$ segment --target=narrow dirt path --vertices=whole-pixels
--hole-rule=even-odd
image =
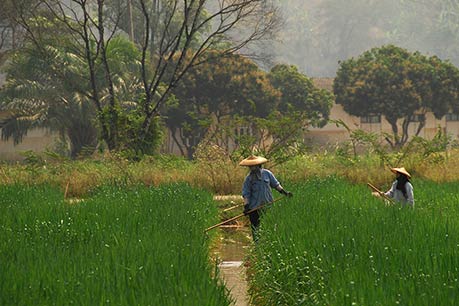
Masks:
[[[233,224],[234,227],[219,229],[221,231],[221,235],[218,247],[214,252],[213,256],[219,263],[220,275],[231,294],[234,301],[234,306],[249,306],[249,298],[247,290],[248,288],[246,277],[246,269],[243,263],[247,253],[251,240],[249,230],[242,221],[237,224]],[[231,198],[225,197],[223,198],[215,198],[216,201],[226,201],[236,199],[238,198]]]
[[[249,297],[247,291],[248,287],[246,279],[246,269],[243,263],[246,252],[247,245],[240,241],[236,241],[226,238],[221,245],[218,254],[221,261],[219,265],[221,275],[226,286],[230,290],[232,298],[235,301],[234,306],[249,306]],[[225,232],[232,231],[238,231],[236,230],[225,230]],[[236,233],[235,236],[240,236],[241,234]]]

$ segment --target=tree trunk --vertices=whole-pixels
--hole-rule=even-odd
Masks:
[[[108,119],[109,133],[107,143],[109,150],[117,149],[118,145],[118,112],[116,109],[116,101],[114,87],[110,67],[107,58],[106,43],[104,39],[105,35],[104,12],[104,0],[98,0],[98,16],[99,20],[98,29],[100,39],[99,44],[100,44],[101,54],[104,70],[105,78],[106,78],[109,95],[108,99],[109,103]]]
[[[179,149],[182,156],[185,156],[185,152],[182,146],[182,145],[177,138],[175,134],[176,134],[177,129],[170,129],[170,133],[171,131],[172,138],[177,145],[177,146]]]
[[[134,29],[133,15],[132,8],[132,0],[127,0],[127,6],[128,22],[128,26],[129,36],[130,40],[134,43],[135,42]]]
[[[399,146],[400,142],[399,134],[398,133],[397,118],[391,119],[386,117],[387,121],[390,123],[392,130],[393,136],[393,140],[390,140],[390,139],[386,137],[386,141],[390,144],[392,148],[395,148]]]

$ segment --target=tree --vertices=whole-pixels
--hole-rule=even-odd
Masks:
[[[95,148],[98,140],[96,113],[94,106],[88,98],[89,87],[85,79],[87,67],[70,44],[67,43],[65,33],[61,33],[57,39],[49,38],[45,43],[43,39],[40,49],[34,44],[29,44],[16,52],[7,68],[7,81],[1,92],[1,109],[10,111],[11,117],[2,123],[2,139],[8,139],[12,137],[17,144],[30,129],[37,127],[44,127],[59,132],[70,144],[70,156],[76,158],[85,147]],[[118,37],[111,40],[107,47],[107,59],[112,67],[114,89],[118,96],[122,107],[129,109],[136,98],[131,96],[136,86],[136,82],[132,75],[136,65],[133,60],[138,52],[131,43],[124,39]],[[96,81],[100,86],[102,95],[106,88],[102,86],[105,80],[103,74],[96,73]]]
[[[403,146],[408,140],[408,127],[412,120],[415,113],[419,114],[420,123],[415,134],[418,135],[425,123],[425,113],[429,110],[433,112],[437,118],[441,118],[452,107],[458,96],[458,84],[459,78],[458,70],[448,62],[443,62],[436,57],[429,58],[417,52],[411,53],[404,49],[391,45],[380,47],[365,52],[356,59],[352,58],[341,63],[334,84],[334,91],[336,98],[336,103],[343,105],[345,111],[356,116],[366,116],[376,114],[383,115],[390,124],[392,129],[392,137],[385,138],[393,148]],[[402,118],[401,131],[399,131],[398,120]]]
[[[254,122],[253,129],[260,131],[260,135],[256,138],[251,139],[247,137],[242,139],[241,149],[241,153],[249,153],[250,149],[256,147],[258,151],[262,152],[264,156],[272,157],[278,162],[283,162],[302,149],[302,139],[305,130],[309,125],[322,126],[327,123],[332,103],[332,94],[325,90],[320,90],[315,88],[311,80],[306,76],[298,71],[297,67],[286,65],[275,65],[268,74],[268,78],[274,89],[278,90],[280,94],[279,101],[276,108],[271,111],[268,117],[249,118],[249,120]]]
[[[162,105],[166,99],[167,95],[177,84],[190,68],[203,62],[211,59],[213,55],[223,56],[232,54],[241,49],[251,42],[263,39],[275,28],[277,20],[273,7],[265,0],[245,0],[221,1],[216,4],[206,0],[196,1],[153,1],[153,7],[144,0],[139,0],[144,18],[145,29],[142,46],[142,67],[153,66],[153,75],[142,74],[145,93],[143,130],[139,131],[139,142],[143,141],[145,133],[149,126],[151,119],[158,115]],[[164,84],[165,91],[160,96],[154,95],[159,85]],[[217,48],[221,51],[218,54],[211,51]],[[155,24],[154,31],[151,31],[150,24]],[[150,49],[150,58],[147,57]]]
[[[119,104],[116,97],[110,65],[107,58],[107,45],[113,37],[116,29],[106,33],[107,26],[104,14],[104,0],[91,1],[81,0],[62,1],[54,0],[37,0],[37,5],[32,9],[14,1],[8,0],[16,10],[19,23],[26,32],[28,41],[34,44],[36,48],[46,55],[46,47],[51,35],[66,33],[65,37],[76,58],[81,64],[84,75],[81,79],[90,90],[82,92],[93,104],[98,114],[97,118],[99,124],[101,137],[106,143],[110,150],[118,148],[118,142]],[[62,73],[57,75],[61,82],[69,82]],[[103,75],[103,83],[98,79],[98,75]],[[53,32],[49,33],[51,28]]]
[[[298,111],[302,113],[304,118],[304,125],[322,126],[326,124],[328,120],[333,100],[332,94],[325,90],[316,88],[307,76],[299,72],[296,66],[285,65],[281,64],[273,67],[268,75],[270,81],[274,88],[281,92],[281,97],[278,110],[286,116],[288,113]]]
[[[24,32],[19,23],[18,22],[19,17],[17,7],[27,7],[32,10],[36,5],[38,0],[20,0],[14,1],[10,0],[2,1],[0,13],[0,66],[7,60],[9,53],[21,47],[23,42],[24,36]]]
[[[141,65],[141,70],[138,75],[142,85],[143,93],[134,110],[124,115],[114,87],[112,68],[107,59],[107,45],[118,30],[121,14],[115,16],[107,15],[107,1],[101,0],[39,0],[41,11],[32,12],[32,18],[28,18],[25,10],[21,10],[21,25],[28,31],[28,38],[40,47],[41,41],[39,28],[31,26],[32,21],[41,20],[43,16],[51,16],[44,22],[53,22],[66,29],[74,38],[75,48],[79,50],[78,56],[85,61],[87,69],[86,78],[91,89],[87,97],[93,102],[97,112],[101,135],[110,150],[120,149],[119,139],[124,131],[120,130],[121,117],[128,118],[135,113],[135,117],[130,145],[137,152],[145,153],[151,151],[151,144],[157,134],[157,124],[161,108],[171,91],[185,74],[189,68],[200,63],[204,55],[210,50],[217,47],[225,54],[231,54],[245,47],[250,42],[266,38],[274,28],[277,20],[274,8],[265,0],[245,0],[219,1],[215,6],[210,6],[210,0],[132,0],[130,4],[140,10],[143,25],[140,46],[141,54],[137,59]],[[100,70],[106,79],[102,85],[97,82],[96,75]],[[100,93],[105,89],[104,96]]]
[[[173,107],[169,107],[166,111],[166,123],[174,135],[176,130],[181,130],[181,139],[174,139],[183,153],[187,152],[189,158],[193,155],[195,147],[204,136],[212,123],[211,118],[215,118],[214,127],[218,127],[218,132],[224,132],[226,138],[234,139],[231,122],[235,116],[248,117],[246,116],[265,117],[277,107],[279,94],[270,84],[266,74],[258,68],[254,62],[240,55],[220,56],[214,52],[209,54],[210,58],[200,65],[192,67],[173,91],[177,100]]]
[[[54,66],[52,62],[62,61],[71,64],[64,59],[66,54],[49,46],[47,56],[30,46],[26,46],[16,53],[12,58],[6,70],[8,77],[6,83],[0,92],[1,101],[1,109],[9,112],[10,116],[1,123],[2,133],[2,139],[7,140],[12,137],[15,143],[19,143],[29,130],[39,127],[46,128],[56,131],[64,138],[69,138],[71,156],[76,157],[84,147],[95,147],[97,143],[97,131],[91,121],[95,115],[92,105],[87,103],[84,98],[68,88],[68,84],[62,83],[53,78],[53,70],[63,68]],[[65,73],[70,73],[70,69],[75,68],[76,63],[71,63],[72,68],[63,65],[64,69],[69,69]]]

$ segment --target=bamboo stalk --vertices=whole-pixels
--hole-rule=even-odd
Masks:
[[[251,213],[268,206],[269,205],[274,203],[286,197],[281,197],[274,200],[273,201],[257,207],[249,211],[245,214],[243,213],[231,218],[219,223],[207,228],[204,232],[208,232],[210,230],[238,219]]]
[[[370,183],[368,181],[367,185],[381,196],[385,199],[389,201],[392,205],[396,203],[395,202],[392,198],[388,197],[385,193],[381,191],[376,187]]]
[[[236,208],[241,207],[245,204],[243,203],[239,203],[241,204],[238,204],[234,206],[224,209],[223,212],[231,211],[232,210]]]

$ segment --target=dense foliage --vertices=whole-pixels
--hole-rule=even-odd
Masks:
[[[264,72],[251,60],[240,55],[231,55],[223,56],[217,52],[213,52],[205,62],[190,69],[173,91],[175,98],[166,105],[165,119],[167,126],[171,131],[176,143],[182,150],[185,156],[192,157],[197,145],[203,139],[211,124],[215,127],[228,126],[235,116],[247,117],[252,116],[260,118],[266,117],[278,105],[280,93],[273,88]],[[233,137],[229,132],[225,137]]]
[[[304,125],[321,126],[325,125],[328,121],[333,101],[333,97],[331,93],[324,89],[320,89],[315,87],[311,79],[305,75],[299,72],[297,66],[280,64],[273,67],[268,74],[269,79],[273,87],[281,92],[281,97],[278,109],[284,116],[288,116],[291,112],[302,112],[304,115]]]
[[[0,93],[1,109],[11,114],[1,123],[2,129],[2,139],[8,140],[11,136],[17,144],[31,130],[38,127],[47,128],[58,133],[69,142],[70,156],[74,158],[80,154],[84,148],[95,150],[98,140],[97,109],[92,103],[90,89],[85,79],[88,66],[78,57],[79,51],[70,43],[71,37],[64,31],[57,30],[51,26],[47,28],[51,33],[47,39],[43,39],[41,48],[31,43],[16,51],[6,68],[7,79]],[[136,100],[135,88],[139,85],[133,77],[134,72],[139,70],[134,59],[139,54],[130,42],[120,37],[115,37],[107,46],[107,60],[111,63],[114,87],[119,96],[120,109],[119,116],[123,118],[122,113],[127,107],[132,107],[131,102]],[[121,134],[132,127],[133,123],[120,120],[119,124],[124,126],[116,137],[125,145],[127,140]],[[107,84],[103,74],[97,73],[94,80],[103,92],[107,91]],[[99,71],[102,64],[99,60],[94,66]],[[107,115],[102,111],[99,116]]]
[[[71,5],[66,1],[44,0],[32,0],[16,1],[6,0],[7,15],[0,15],[1,20],[14,20],[17,27],[21,28],[27,45],[31,44],[37,50],[34,54],[39,57],[46,57],[50,39],[57,43],[50,45],[60,51],[62,47],[77,65],[71,67],[78,70],[77,78],[73,79],[71,75],[52,70],[49,66],[66,67],[66,62],[50,59],[50,65],[45,66],[44,74],[52,77],[52,82],[58,85],[70,83],[77,88],[70,88],[72,96],[82,94],[97,114],[92,118],[97,124],[99,141],[111,151],[125,150],[134,157],[154,153],[161,136],[160,126],[161,114],[171,91],[191,67],[203,61],[209,51],[217,49],[226,55],[233,54],[250,43],[270,35],[278,22],[273,6],[263,0],[239,0],[230,3],[222,2],[216,5],[209,5],[208,1],[151,1],[145,0],[113,1],[71,1]],[[127,31],[136,52],[132,52],[128,58],[134,64],[135,70],[121,69],[133,74],[120,75],[118,62],[113,60],[113,38],[121,34],[121,30]],[[84,87],[84,92],[79,91],[80,86]],[[234,39],[235,33],[239,33],[238,38]],[[129,101],[129,108],[124,107]],[[16,98],[9,95],[10,100]]]
[[[416,121],[420,123],[417,127],[416,136],[424,126],[427,111],[432,111],[439,120],[451,109],[456,108],[459,95],[459,70],[448,62],[444,62],[436,57],[427,57],[417,52],[413,53],[401,48],[391,45],[379,47],[365,52],[357,58],[352,58],[342,62],[334,82],[334,92],[336,96],[336,103],[343,105],[345,111],[356,116],[383,115],[392,127],[392,138],[386,138],[392,146],[401,146],[408,141],[408,127],[412,121]],[[402,119],[401,132],[398,123],[398,119]]]

